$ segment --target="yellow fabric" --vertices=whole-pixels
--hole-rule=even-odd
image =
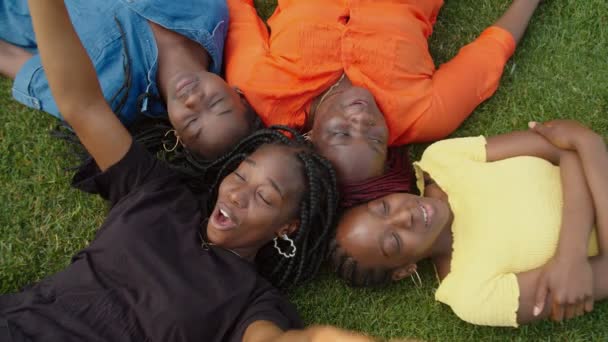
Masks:
[[[450,205],[454,213],[453,230],[453,252],[450,272],[440,285],[435,296],[437,300],[450,306],[461,319],[474,324],[517,327],[516,314],[518,308],[519,290],[516,274],[542,266],[553,256],[558,243],[563,201],[559,168],[542,159],[533,157],[517,157],[494,162],[486,162],[486,141],[484,137],[447,139],[431,145],[424,153],[421,161],[415,164],[418,186],[422,194],[424,190],[423,171],[427,172],[448,195]],[[590,240],[589,255],[598,255],[598,247],[594,231]]]

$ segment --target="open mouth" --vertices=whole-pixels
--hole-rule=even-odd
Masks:
[[[211,218],[214,227],[220,230],[229,230],[235,228],[237,225],[233,215],[229,210],[222,205],[218,204]]]
[[[358,99],[354,101],[349,105],[352,106],[367,106],[368,104],[368,102],[364,100],[360,99]]]
[[[175,88],[176,95],[178,98],[182,98],[189,95],[189,94],[195,90],[199,83],[199,79],[197,77],[191,76],[189,77],[185,77],[177,82]]]

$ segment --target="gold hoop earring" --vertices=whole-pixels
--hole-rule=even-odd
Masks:
[[[418,273],[417,270],[414,270],[414,273],[410,275],[411,278],[413,282],[416,287],[421,287],[423,286],[421,278]],[[416,277],[413,276],[415,275]],[[416,280],[417,278],[417,282]]]
[[[175,129],[171,129],[165,133],[164,137],[167,137],[168,134],[172,132],[176,139],[175,145],[171,148],[167,148],[167,147],[164,141],[163,144],[163,149],[167,152],[171,152],[175,151],[180,143],[180,138],[177,134]]]
[[[312,142],[311,133],[312,135],[312,131],[313,130],[309,131],[303,134],[302,135],[304,139],[305,140],[309,142]]]

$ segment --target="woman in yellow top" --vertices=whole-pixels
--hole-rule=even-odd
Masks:
[[[340,224],[331,250],[331,258],[337,273],[352,285],[359,286],[377,285],[402,279],[415,273],[417,261],[429,258],[435,265],[442,280],[435,299],[449,305],[460,318],[475,325],[514,326],[550,316],[557,320],[574,317],[593,310],[593,302],[608,297],[608,211],[599,208],[608,208],[608,154],[602,137],[575,122],[555,121],[543,125],[532,123],[532,130],[491,137],[461,138],[442,141],[430,146],[416,166],[421,197],[404,193],[391,194],[347,211]]]

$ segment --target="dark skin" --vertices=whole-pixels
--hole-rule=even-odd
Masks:
[[[369,90],[354,86],[346,76],[335,90],[329,90],[330,94],[321,102],[322,94],[313,101],[311,117],[304,130],[311,130],[312,139],[322,155],[329,159],[334,165],[337,170],[341,183],[356,182],[382,175],[386,158],[388,131],[385,120]],[[517,44],[523,36],[532,15],[539,4],[541,0],[514,0],[509,8],[494,24],[510,32]],[[359,99],[366,105],[359,105],[359,116],[353,116],[354,107],[348,107]]]
[[[183,145],[192,151],[204,157],[212,159],[226,152],[237,142],[252,132],[254,118],[248,113],[245,100],[220,77],[207,71],[209,67],[209,55],[203,47],[183,36],[149,21],[157,43],[159,54],[157,79],[160,93],[167,106],[169,118]]]
[[[564,204],[560,239],[554,256],[545,265],[535,269],[516,274],[520,292],[517,320],[521,324],[549,317],[558,321],[575,317],[593,309],[593,301],[608,297],[608,275],[606,271],[608,264],[605,249],[608,244],[608,226],[603,213],[594,213],[593,207],[608,200],[604,189],[608,181],[604,171],[608,164],[608,154],[601,138],[574,124],[569,124],[567,131],[559,120],[551,136],[545,135],[546,139],[533,132],[520,132],[489,138],[487,148],[487,162],[523,155],[540,157],[560,166],[564,196]],[[445,277],[450,271],[452,242],[451,237],[451,213],[447,196],[435,183],[426,187],[422,198],[407,194],[392,194],[352,209],[346,212],[337,232],[337,241],[362,267],[391,269],[393,280],[400,280],[414,272],[418,261],[429,257],[436,265],[441,278]],[[586,254],[590,231],[595,219],[602,254],[589,259]],[[569,132],[582,138],[567,139]],[[425,222],[422,206],[426,206],[427,218]]]
[[[160,94],[167,107],[168,117],[182,144],[193,152],[208,159],[213,159],[226,152],[241,139],[253,131],[254,116],[248,109],[245,99],[216,74],[208,72],[210,60],[209,54],[203,47],[183,36],[154,23],[149,22],[157,44],[158,52],[158,69],[156,79]],[[33,56],[28,51],[4,41],[0,41],[0,73],[14,80],[19,69]]]
[[[337,87],[329,91],[321,103],[321,97],[316,99],[313,105],[314,110],[309,123],[311,137],[321,154],[331,161],[335,167],[340,181],[344,183],[355,182],[382,175],[384,171],[388,144],[388,128],[383,115],[380,111],[372,94],[366,89],[359,87],[353,86],[346,75]]]
[[[132,145],[132,137],[107,104],[96,80],[95,70],[72,25],[63,1],[47,0],[29,0],[29,4],[43,65],[47,74],[51,90],[62,113],[102,172],[122,159]],[[221,236],[212,232],[209,237],[211,241],[221,247],[237,249],[245,257],[250,259],[262,244],[268,243],[274,235],[293,232],[297,218],[297,201],[304,187],[302,175],[284,164],[293,157],[294,150],[283,147],[266,146],[261,148],[238,167],[237,172],[241,177],[235,174],[229,176],[233,179],[224,179],[220,185],[218,202],[226,201],[236,208],[234,217],[240,221],[236,229],[240,234]],[[273,341],[316,341],[342,339],[361,341],[367,340],[333,327],[312,327],[304,330],[284,331],[271,321],[257,320],[248,326],[243,337],[244,342]],[[261,200],[261,196],[273,205],[263,211],[260,204],[254,202]],[[75,69],[82,71],[77,73],[69,72]],[[224,225],[227,221],[220,220],[219,224]],[[248,228],[257,232],[250,232]]]
[[[206,229],[207,236],[210,242],[231,249],[246,259],[253,260],[259,248],[276,236],[289,235],[297,229],[299,223],[297,217],[301,196],[305,188],[303,182],[304,176],[297,166],[298,161],[294,154],[296,150],[281,146],[266,145],[261,147],[243,161],[236,170],[224,178],[219,188],[217,201],[214,209],[210,216]]]

